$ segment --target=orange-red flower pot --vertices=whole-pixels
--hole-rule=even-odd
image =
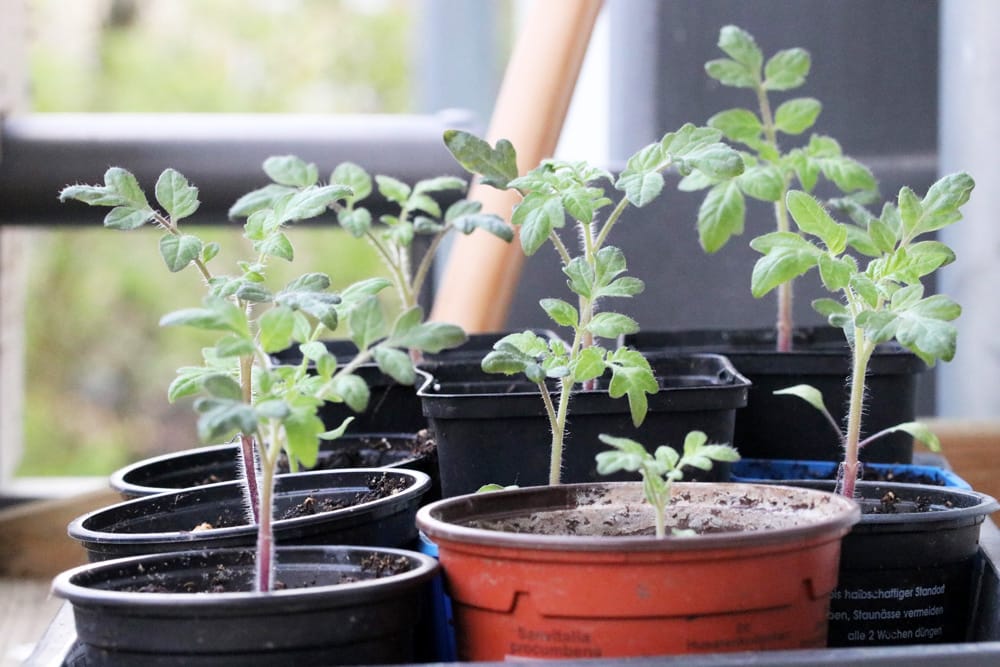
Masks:
[[[652,527],[651,509],[643,503],[640,483],[610,483],[538,487],[462,496],[433,503],[418,512],[418,526],[437,544],[452,604],[460,660],[500,660],[508,658],[577,658],[818,647],[825,647],[829,597],[836,584],[841,539],[861,514],[855,502],[827,493],[769,485],[686,483],[675,484],[674,502],[668,512],[668,525],[683,524],[688,516],[707,533],[689,537],[627,534]],[[538,534],[525,517],[533,512],[559,517],[574,534]],[[739,523],[744,529],[713,531],[723,526]],[[625,536],[604,535],[615,527],[625,530]],[[496,521],[508,522],[502,531]]]

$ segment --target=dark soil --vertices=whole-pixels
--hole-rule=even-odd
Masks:
[[[350,500],[308,497],[298,504],[287,509],[279,518],[284,519],[290,519],[332,511],[388,497],[401,492],[409,486],[409,482],[407,478],[396,476],[390,476],[384,474],[374,475],[368,481],[368,491],[355,494]]]
[[[932,499],[920,494],[905,499],[898,496],[895,492],[890,490],[877,500],[865,499],[861,501],[862,510],[863,514],[893,514],[920,513],[938,511],[954,507],[949,500],[942,504],[935,504]]]
[[[345,468],[384,467],[436,453],[436,444],[428,429],[423,429],[413,438],[390,438],[382,436],[339,440],[326,445],[327,449],[321,450],[315,466],[309,470],[323,470]],[[283,455],[278,464],[278,471],[285,474],[289,471],[287,458]]]

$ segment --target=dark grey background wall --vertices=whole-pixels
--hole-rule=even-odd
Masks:
[[[776,102],[800,94],[818,98],[825,106],[813,131],[836,137],[848,154],[868,164],[875,173],[883,196],[894,197],[903,183],[922,193],[937,177],[938,5],[937,0],[698,0],[611,0],[611,161],[623,161],[631,152],[689,121],[702,124],[714,113],[735,106],[756,107],[752,91],[724,88],[704,75],[703,62],[722,55],[716,46],[720,27],[732,23],[752,32],[767,57],[782,48],[803,47],[812,53],[812,70],[804,88],[775,95]],[[646,280],[647,290],[621,309],[635,316],[646,330],[673,328],[771,326],[776,308],[773,296],[757,301],[749,294],[749,277],[757,254],[748,247],[749,235],[768,231],[774,226],[770,205],[748,200],[747,235],[735,238],[717,254],[708,257],[699,247],[694,226],[700,194],[678,192],[669,186],[657,201],[643,209],[630,211],[615,232],[613,242],[625,251],[631,274]],[[554,253],[546,248],[527,261],[508,325],[513,328],[548,325],[537,303],[540,297],[561,294],[563,282]],[[795,311],[800,324],[823,322],[808,304],[823,293],[812,275],[797,288]],[[931,382],[924,382],[921,413],[932,413]]]

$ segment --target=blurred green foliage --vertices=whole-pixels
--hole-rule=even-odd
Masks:
[[[32,107],[38,111],[404,112],[410,110],[411,4],[403,1],[267,0],[30,0],[34,40],[31,53]],[[188,333],[158,327],[161,314],[199,303],[202,291],[193,271],[181,280],[169,275],[151,239],[140,233],[116,235],[100,228],[100,216],[94,216],[94,228],[32,231],[26,322],[25,449],[18,475],[103,475],[134,459],[196,445],[195,416],[188,402],[170,405],[164,395],[177,367],[200,360],[200,351]],[[298,268],[327,271],[339,287],[384,270],[367,244],[331,226],[293,229]],[[223,247],[233,247],[239,227],[203,233],[206,240],[224,240]],[[156,349],[153,366],[133,363],[140,350]],[[125,323],[113,332],[105,327],[108,319]]]

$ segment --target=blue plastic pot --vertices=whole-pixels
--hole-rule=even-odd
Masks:
[[[817,480],[834,480],[840,463],[829,461],[745,458],[732,465],[732,480],[743,482]],[[971,486],[964,480],[953,472],[936,466],[909,464],[875,463],[864,463],[864,480],[874,481],[912,483],[948,487],[971,490]]]

